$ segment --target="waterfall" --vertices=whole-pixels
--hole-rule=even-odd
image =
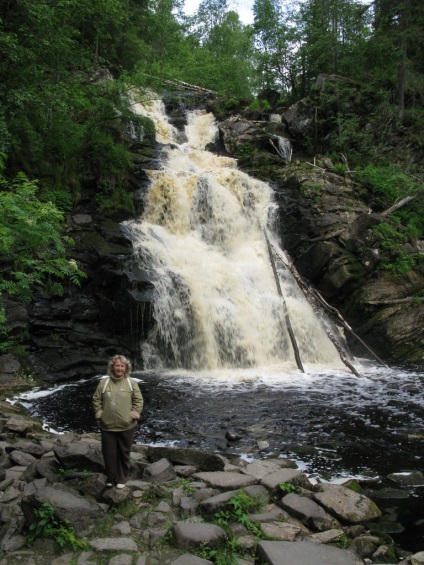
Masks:
[[[150,180],[143,217],[126,223],[140,267],[149,272],[154,283],[153,300],[154,328],[141,348],[146,369],[159,368],[212,369],[280,365],[295,368],[294,357],[285,322],[282,300],[278,294],[263,230],[266,226],[273,245],[278,246],[278,242],[271,229],[274,205],[270,186],[238,170],[236,160],[214,154],[205,150],[206,145],[216,139],[218,129],[212,114],[200,111],[190,111],[184,133],[179,132],[168,122],[162,102],[154,99],[149,105],[137,106],[138,111],[154,120],[157,130],[157,141],[166,145],[162,169],[147,171]],[[339,356],[321,326],[313,311],[287,272],[283,270],[278,273],[303,363],[308,363],[340,366]]]
[[[292,153],[292,146],[290,140],[286,138],[279,136],[277,136],[278,150],[278,152],[283,159],[289,161],[291,161]]]

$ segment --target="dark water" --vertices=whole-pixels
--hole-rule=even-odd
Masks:
[[[386,369],[364,364],[360,368],[362,379],[344,371],[314,368],[305,374],[297,372],[282,372],[280,368],[212,373],[150,373],[136,374],[145,400],[145,410],[136,434],[136,444],[171,444],[201,448],[229,455],[240,455],[247,458],[257,458],[285,456],[292,458],[310,475],[325,480],[356,476],[367,485],[370,477],[374,495],[385,486],[399,488],[385,478],[389,473],[413,470],[424,471],[424,370]],[[34,415],[42,418],[46,425],[59,432],[72,431],[82,433],[97,431],[91,408],[91,398],[99,377],[89,380],[34,392],[20,397],[19,401]],[[424,526],[418,522],[424,519],[424,485],[403,491],[405,499],[375,499],[380,508],[394,513],[405,529],[404,533],[393,536],[400,545],[413,551],[424,550]]]

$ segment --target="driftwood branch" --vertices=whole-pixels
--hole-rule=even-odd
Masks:
[[[291,323],[288,311],[287,306],[281,287],[278,275],[276,268],[273,254],[271,245],[269,239],[265,230],[263,230],[265,239],[266,241],[271,264],[273,271],[278,293],[282,299],[285,317],[286,326],[287,328],[292,345],[295,357],[296,363],[300,371],[304,372],[304,370],[300,357],[299,349],[296,340]]]
[[[381,213],[382,216],[387,216],[393,212],[404,206],[416,198],[417,194],[410,196],[406,197],[395,204]]]

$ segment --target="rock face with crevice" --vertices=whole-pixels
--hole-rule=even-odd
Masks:
[[[355,332],[384,360],[422,362],[424,358],[424,303],[421,294],[424,287],[424,273],[419,267],[402,276],[387,275],[379,267],[390,258],[390,250],[384,249],[381,239],[374,231],[375,225],[391,220],[375,210],[366,189],[348,176],[336,175],[331,159],[304,155],[304,140],[311,132],[313,120],[306,104],[300,102],[290,108],[272,110],[250,118],[248,112],[217,116],[220,138],[208,149],[238,158],[238,167],[253,176],[271,184],[278,207],[275,227],[293,263],[307,285],[314,285],[330,305],[337,308]],[[81,197],[68,218],[67,232],[76,241],[71,255],[88,275],[79,288],[66,287],[64,297],[39,296],[29,308],[6,296],[1,297],[13,335],[22,340],[28,357],[0,356],[0,387],[7,387],[11,376],[35,373],[45,381],[75,380],[103,372],[106,359],[118,352],[129,355],[137,368],[141,368],[140,343],[155,325],[152,304],[154,280],[134,261],[131,234],[124,224],[134,213],[118,211],[99,212],[94,187],[86,186],[81,188]],[[128,192],[134,196],[135,214],[142,213],[146,191],[149,183],[146,171],[160,167],[161,146],[149,138],[132,144],[134,170],[128,181]],[[216,106],[205,98],[185,97],[183,101],[168,94],[166,105],[176,126],[183,128],[189,105],[216,111]],[[282,136],[292,143],[294,159],[286,160],[277,152],[275,139]],[[404,243],[404,254],[419,258],[424,248],[424,242],[411,240]],[[371,356],[349,332],[351,351],[361,356]],[[13,386],[26,385],[17,379]]]

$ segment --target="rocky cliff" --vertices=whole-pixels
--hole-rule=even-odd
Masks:
[[[237,157],[239,167],[251,175],[271,183],[279,206],[276,225],[282,241],[305,284],[316,287],[328,303],[338,309],[356,333],[381,357],[389,361],[422,363],[424,356],[424,306],[421,294],[424,284],[423,269],[410,270],[407,274],[395,276],[380,269],[382,262],[390,256],[374,226],[382,222],[390,223],[390,217],[375,209],[366,188],[353,180],[349,174],[338,174],[331,160],[318,155],[306,155],[303,140],[314,124],[312,114],[306,103],[253,115],[239,108],[241,113],[230,115],[217,109],[218,103],[202,97],[167,96],[167,108],[175,124],[183,127],[187,105],[203,106],[215,112],[219,123],[220,138],[211,150]],[[99,213],[93,186],[82,187],[81,197],[68,219],[68,233],[76,240],[72,254],[88,276],[80,289],[69,287],[62,298],[40,297],[28,308],[11,300],[4,300],[8,318],[17,335],[24,336],[24,354],[20,362],[7,356],[1,360],[0,373],[36,373],[44,380],[77,379],[104,370],[105,359],[118,350],[129,355],[142,367],[139,351],[140,341],[154,325],[151,306],[152,280],[132,262],[132,247],[122,223],[131,216],[130,212]],[[142,212],[143,196],[147,183],[145,170],[159,167],[160,147],[150,137],[132,144],[134,166],[127,190],[133,194],[137,213]],[[404,253],[417,257],[422,253],[423,241],[404,241]],[[354,353],[369,357],[368,353],[350,333],[349,340]]]

